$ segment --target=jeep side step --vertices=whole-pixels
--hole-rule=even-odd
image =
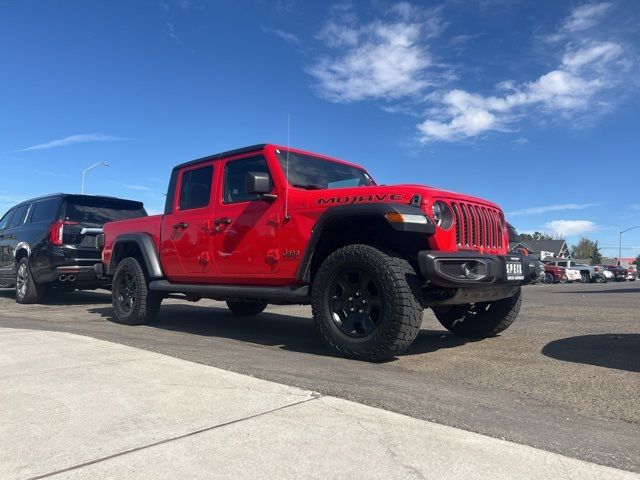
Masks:
[[[172,283],[166,280],[155,280],[149,283],[149,290],[170,293],[177,293],[224,301],[229,300],[258,300],[274,304],[284,303],[301,304],[308,304],[310,301],[308,294],[308,286],[291,285],[287,286],[257,286],[235,285],[185,284],[180,284]]]

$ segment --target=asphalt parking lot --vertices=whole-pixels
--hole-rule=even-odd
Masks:
[[[156,322],[151,326],[127,327],[111,323],[110,293],[102,291],[54,295],[46,305],[17,305],[10,290],[0,290],[0,326],[71,332],[149,350],[383,408],[416,417],[525,444],[604,465],[640,472],[640,282],[600,284],[540,285],[525,287],[523,307],[516,323],[499,337],[475,342],[449,335],[427,310],[419,337],[407,353],[391,362],[373,364],[334,357],[317,338],[308,307],[273,307],[257,318],[239,319],[230,315],[222,303],[205,301],[194,304],[167,299]]]

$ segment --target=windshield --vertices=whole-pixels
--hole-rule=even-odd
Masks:
[[[74,198],[68,198],[65,203],[65,220],[76,222],[86,226],[101,227],[106,223],[113,221],[123,220],[145,216],[147,215],[142,203],[133,201],[114,199],[87,197],[78,197]]]
[[[275,150],[282,169],[291,185],[297,187],[311,189],[340,188],[376,185],[368,173],[359,168],[309,155],[305,155],[291,152]]]

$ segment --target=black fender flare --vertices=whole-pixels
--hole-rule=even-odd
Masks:
[[[111,258],[106,272],[110,275],[114,275],[118,262],[122,259],[118,257],[118,247],[127,244],[135,243],[140,250],[145,263],[146,269],[151,279],[160,279],[165,277],[160,262],[159,256],[152,237],[147,233],[140,232],[138,233],[127,233],[118,236],[113,244]]]
[[[327,227],[333,222],[352,217],[371,217],[384,219],[397,234],[410,233],[421,233],[427,236],[435,234],[435,226],[425,212],[418,207],[413,205],[394,203],[362,203],[360,204],[342,205],[328,208],[320,217],[313,227],[310,239],[296,273],[296,278],[303,282],[310,283],[311,265],[318,243]],[[409,214],[427,216],[427,224],[409,223],[399,223],[389,221],[386,215],[390,213]]]

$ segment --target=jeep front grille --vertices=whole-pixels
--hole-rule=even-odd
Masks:
[[[502,214],[499,210],[480,205],[477,205],[465,202],[451,202],[451,206],[454,214],[454,223],[456,231],[456,241],[458,246],[472,248],[502,249],[504,241],[504,224]]]

